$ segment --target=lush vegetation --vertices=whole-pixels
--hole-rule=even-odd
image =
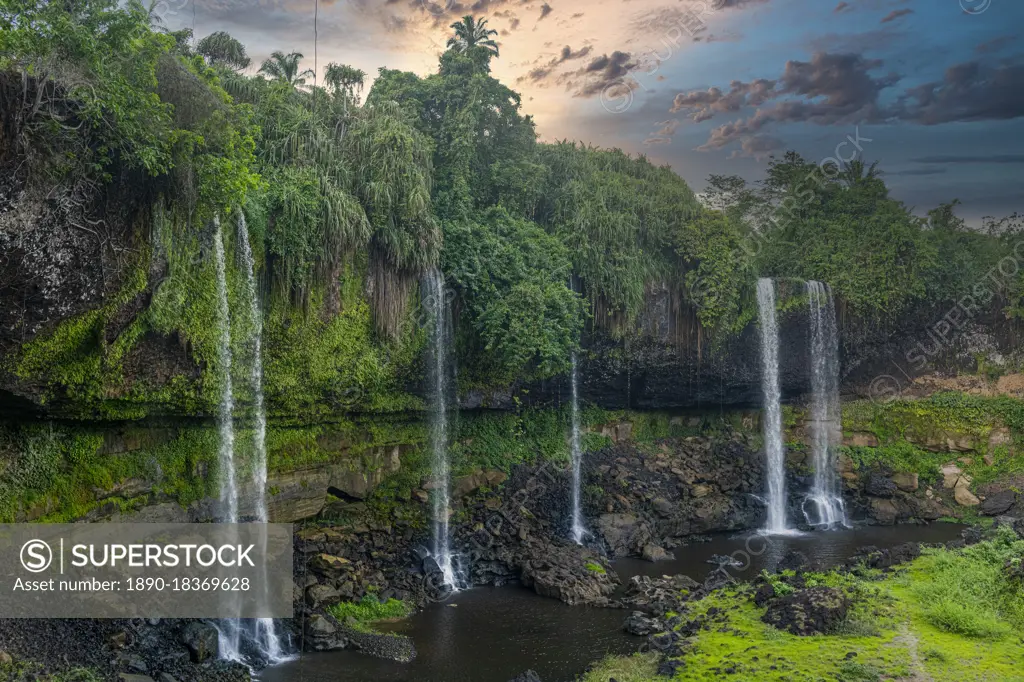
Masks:
[[[377,622],[404,618],[410,614],[411,610],[409,606],[402,601],[392,598],[382,602],[373,593],[364,595],[359,602],[340,602],[331,606],[328,610],[330,614],[346,625],[360,631],[372,631],[372,625]]]
[[[390,411],[416,407],[407,377],[417,377],[423,337],[416,282],[428,269],[441,268],[454,297],[462,384],[496,386],[563,373],[586,325],[621,337],[636,333],[650,290],[668,291],[675,337],[724,339],[753,319],[752,283],[757,276],[818,279],[831,283],[845,312],[869,321],[892,320],[915,306],[946,304],[971,290],[1020,237],[1019,219],[991,221],[984,232],[968,230],[954,213],[955,203],[940,206],[922,220],[889,196],[880,172],[859,162],[825,171],[792,153],[770,162],[765,180],[752,187],[737,178],[714,176],[701,199],[672,170],[629,155],[569,141],[542,145],[517,93],[490,74],[498,50],[485,20],[468,17],[456,25],[437,72],[426,77],[382,68],[363,102],[364,72],[332,62],[319,79],[298,53],[275,52],[250,76],[246,47],[222,31],[195,41],[188,30],[170,34],[154,28],[141,2],[121,7],[111,0],[40,4],[16,0],[0,9],[0,77],[7,102],[0,155],[29,197],[57,196],[72,225],[104,224],[112,244],[123,244],[105,305],[76,314],[43,332],[5,359],[3,369],[24,382],[45,382],[49,396],[110,417],[137,417],[158,407],[191,413],[208,411],[217,392],[214,269],[210,256],[214,217],[220,216],[230,257],[237,258],[236,222],[246,218],[264,297],[267,399],[274,412]],[[191,364],[146,373],[141,357],[169,339],[183,347]],[[1024,284],[1018,276],[987,304],[1019,317]],[[239,272],[229,267],[231,305],[242,295]],[[104,193],[122,203],[116,216],[97,197]]]
[[[963,549],[925,549],[923,557],[891,574],[861,567],[851,572],[765,574],[764,578],[776,587],[777,594],[789,594],[805,586],[825,585],[843,590],[852,602],[845,621],[832,634],[799,637],[762,622],[765,609],[754,604],[750,585],[727,587],[689,605],[683,621],[708,615],[714,626],[701,631],[673,680],[702,680],[729,677],[740,679],[855,682],[894,679],[974,680],[1005,681],[1024,679],[1020,671],[1019,633],[1024,622],[1024,598],[1018,570],[1024,557],[1024,542],[1005,526],[992,539]],[[648,656],[606,659],[583,680],[625,679],[639,682],[661,679],[654,674],[656,663]]]

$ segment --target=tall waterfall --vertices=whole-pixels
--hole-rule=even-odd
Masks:
[[[219,453],[221,501],[224,507],[221,522],[239,523],[239,495],[235,456],[235,439],[233,419],[234,399],[232,376],[231,325],[226,272],[226,262],[220,218],[215,218],[216,231],[214,244],[217,280],[218,357],[222,383],[218,420],[220,438]],[[238,222],[238,235],[246,273],[247,312],[253,350],[250,374],[255,406],[254,460],[253,464],[254,510],[257,523],[266,523],[268,519],[265,496],[266,480],[266,418],[263,399],[261,346],[262,320],[258,304],[251,248],[243,215]],[[268,662],[275,662],[283,658],[273,619],[263,618],[248,622],[236,618],[222,621],[218,626],[220,655],[223,659],[244,661],[243,641]],[[265,594],[255,598],[266,598]]]
[[[573,352],[571,358],[571,439],[570,443],[572,466],[572,534],[574,541],[578,544],[583,544],[583,540],[588,533],[584,525],[581,510],[581,478],[582,458],[581,435],[579,412],[578,385],[578,363],[577,354]]]
[[[811,378],[812,392],[810,408],[810,430],[811,450],[814,473],[811,491],[804,504],[804,512],[808,525],[830,527],[846,524],[845,511],[837,475],[837,449],[841,432],[841,416],[839,396],[838,335],[833,298],[827,285],[816,281],[807,281],[806,286],[808,295],[811,339]]]
[[[760,278],[757,285],[757,294],[761,343],[763,405],[763,425],[765,446],[767,458],[767,525],[765,530],[769,533],[783,533],[788,532],[786,514],[787,499],[785,475],[785,459],[782,436],[778,355],[779,351],[778,325],[776,320],[775,283],[772,279]]]
[[[266,414],[264,403],[262,351],[262,319],[254,270],[254,260],[244,214],[240,210],[237,227],[240,249],[244,268],[251,353],[250,379],[254,405],[254,460],[252,464],[252,483],[254,490],[254,516],[257,523],[266,524],[269,520],[266,498],[267,477]],[[275,629],[274,619],[261,618],[255,620],[253,638],[261,653],[272,662],[282,658],[282,647]],[[265,592],[259,597],[266,600],[268,596]],[[267,580],[262,580],[264,591]],[[265,546],[266,540],[265,533],[262,538]]]
[[[220,439],[218,458],[220,477],[220,496],[224,509],[221,520],[226,523],[238,523],[238,495],[234,456],[234,435],[233,416],[234,404],[232,378],[231,326],[226,273],[226,262],[220,220],[214,217],[215,229],[214,246],[217,281],[217,323],[219,327],[218,346],[218,358],[221,375],[221,392],[218,415],[218,423]]]
[[[449,532],[450,494],[448,402],[451,389],[450,376],[451,331],[443,276],[439,269],[432,269],[425,278],[424,304],[430,316],[429,348],[430,352],[428,372],[431,396],[431,427],[430,432],[432,456],[433,538],[432,554],[442,573],[445,584],[454,587],[458,587],[451,554]]]

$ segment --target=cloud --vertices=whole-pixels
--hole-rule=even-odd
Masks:
[[[541,8],[541,13],[538,21],[545,19],[553,10],[553,9],[548,3],[544,3]]]
[[[926,83],[908,90],[901,99],[894,114],[899,118],[925,125],[936,125],[941,123],[1012,119],[1024,116],[1024,90],[1019,86],[1024,80],[1024,65],[1007,63],[994,67],[983,65],[975,60],[948,67],[942,81]]]
[[[677,119],[664,120],[655,124],[661,127],[649,137],[644,140],[643,144],[648,146],[658,144],[670,144],[672,139],[681,122]]]
[[[851,9],[850,3],[843,1],[838,4],[833,11],[836,13],[841,13],[847,11]]]
[[[884,17],[881,21],[882,24],[889,23],[899,18],[913,13],[914,11],[908,8],[894,10]]]
[[[769,135],[755,135],[742,139],[740,150],[734,150],[729,158],[735,158],[748,157],[763,160],[772,154],[770,153],[782,149],[785,143],[779,138]]]
[[[592,48],[587,46],[575,51],[568,45],[563,47],[558,56],[548,61],[545,65],[534,68],[524,76],[521,76],[516,79],[517,84],[527,81],[537,83],[548,78],[557,66],[568,61],[584,58],[592,52]]]
[[[720,112],[735,112],[747,107],[755,107],[774,100],[773,105],[757,109],[753,116],[728,123],[713,130],[709,139],[700,149],[720,148],[758,133],[765,127],[776,123],[807,122],[823,125],[882,121],[884,114],[878,102],[880,93],[900,80],[896,73],[876,77],[869,73],[882,67],[884,63],[854,54],[833,54],[821,52],[815,54],[809,62],[793,60],[786,63],[783,73],[777,80],[758,79],[747,83],[733,81],[727,94],[714,87],[705,92],[680,93],[674,100],[671,111],[693,110],[694,121],[707,120]]]
[[[606,54],[594,59],[585,67],[574,74],[584,80],[578,87],[575,94],[579,97],[591,97],[606,91],[609,87],[623,85],[626,78],[633,69],[637,68],[638,64],[632,60],[629,52],[615,51],[610,55]]]
[[[713,118],[716,113],[739,111],[743,106],[758,106],[776,95],[774,89],[778,82],[773,80],[758,79],[747,83],[733,80],[730,84],[730,90],[726,93],[714,86],[706,91],[694,91],[675,95],[670,113],[676,113],[686,110],[693,110],[692,118],[696,123]]]
[[[1024,154],[1004,154],[1002,155],[939,155],[922,157],[910,159],[911,162],[922,164],[941,164],[945,165],[962,164],[1024,164]]]

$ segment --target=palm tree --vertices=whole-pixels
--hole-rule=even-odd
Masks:
[[[196,48],[196,52],[204,57],[209,65],[224,65],[237,70],[243,69],[249,66],[250,60],[246,52],[246,48],[236,39],[224,31],[217,31],[200,40]]]
[[[356,91],[361,91],[364,86],[366,73],[359,69],[346,65],[332,62],[327,65],[324,75],[325,82],[335,93],[344,93],[354,100]]]
[[[499,54],[498,44],[490,37],[499,33],[495,30],[487,29],[487,19],[475,20],[471,15],[467,15],[459,22],[454,23],[449,27],[455,30],[455,35],[449,38],[447,42],[447,47],[456,49],[460,52],[466,52],[474,47],[482,47],[495,56]]]
[[[279,51],[274,51],[270,58],[264,61],[258,71],[280,81],[286,82],[294,87],[305,85],[307,77],[315,75],[309,68],[299,73],[299,64],[303,56],[300,52],[292,52],[286,55]]]

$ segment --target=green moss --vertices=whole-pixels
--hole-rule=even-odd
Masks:
[[[595,562],[589,561],[585,564],[585,568],[592,573],[600,575],[606,574],[606,569],[601,565]]]

